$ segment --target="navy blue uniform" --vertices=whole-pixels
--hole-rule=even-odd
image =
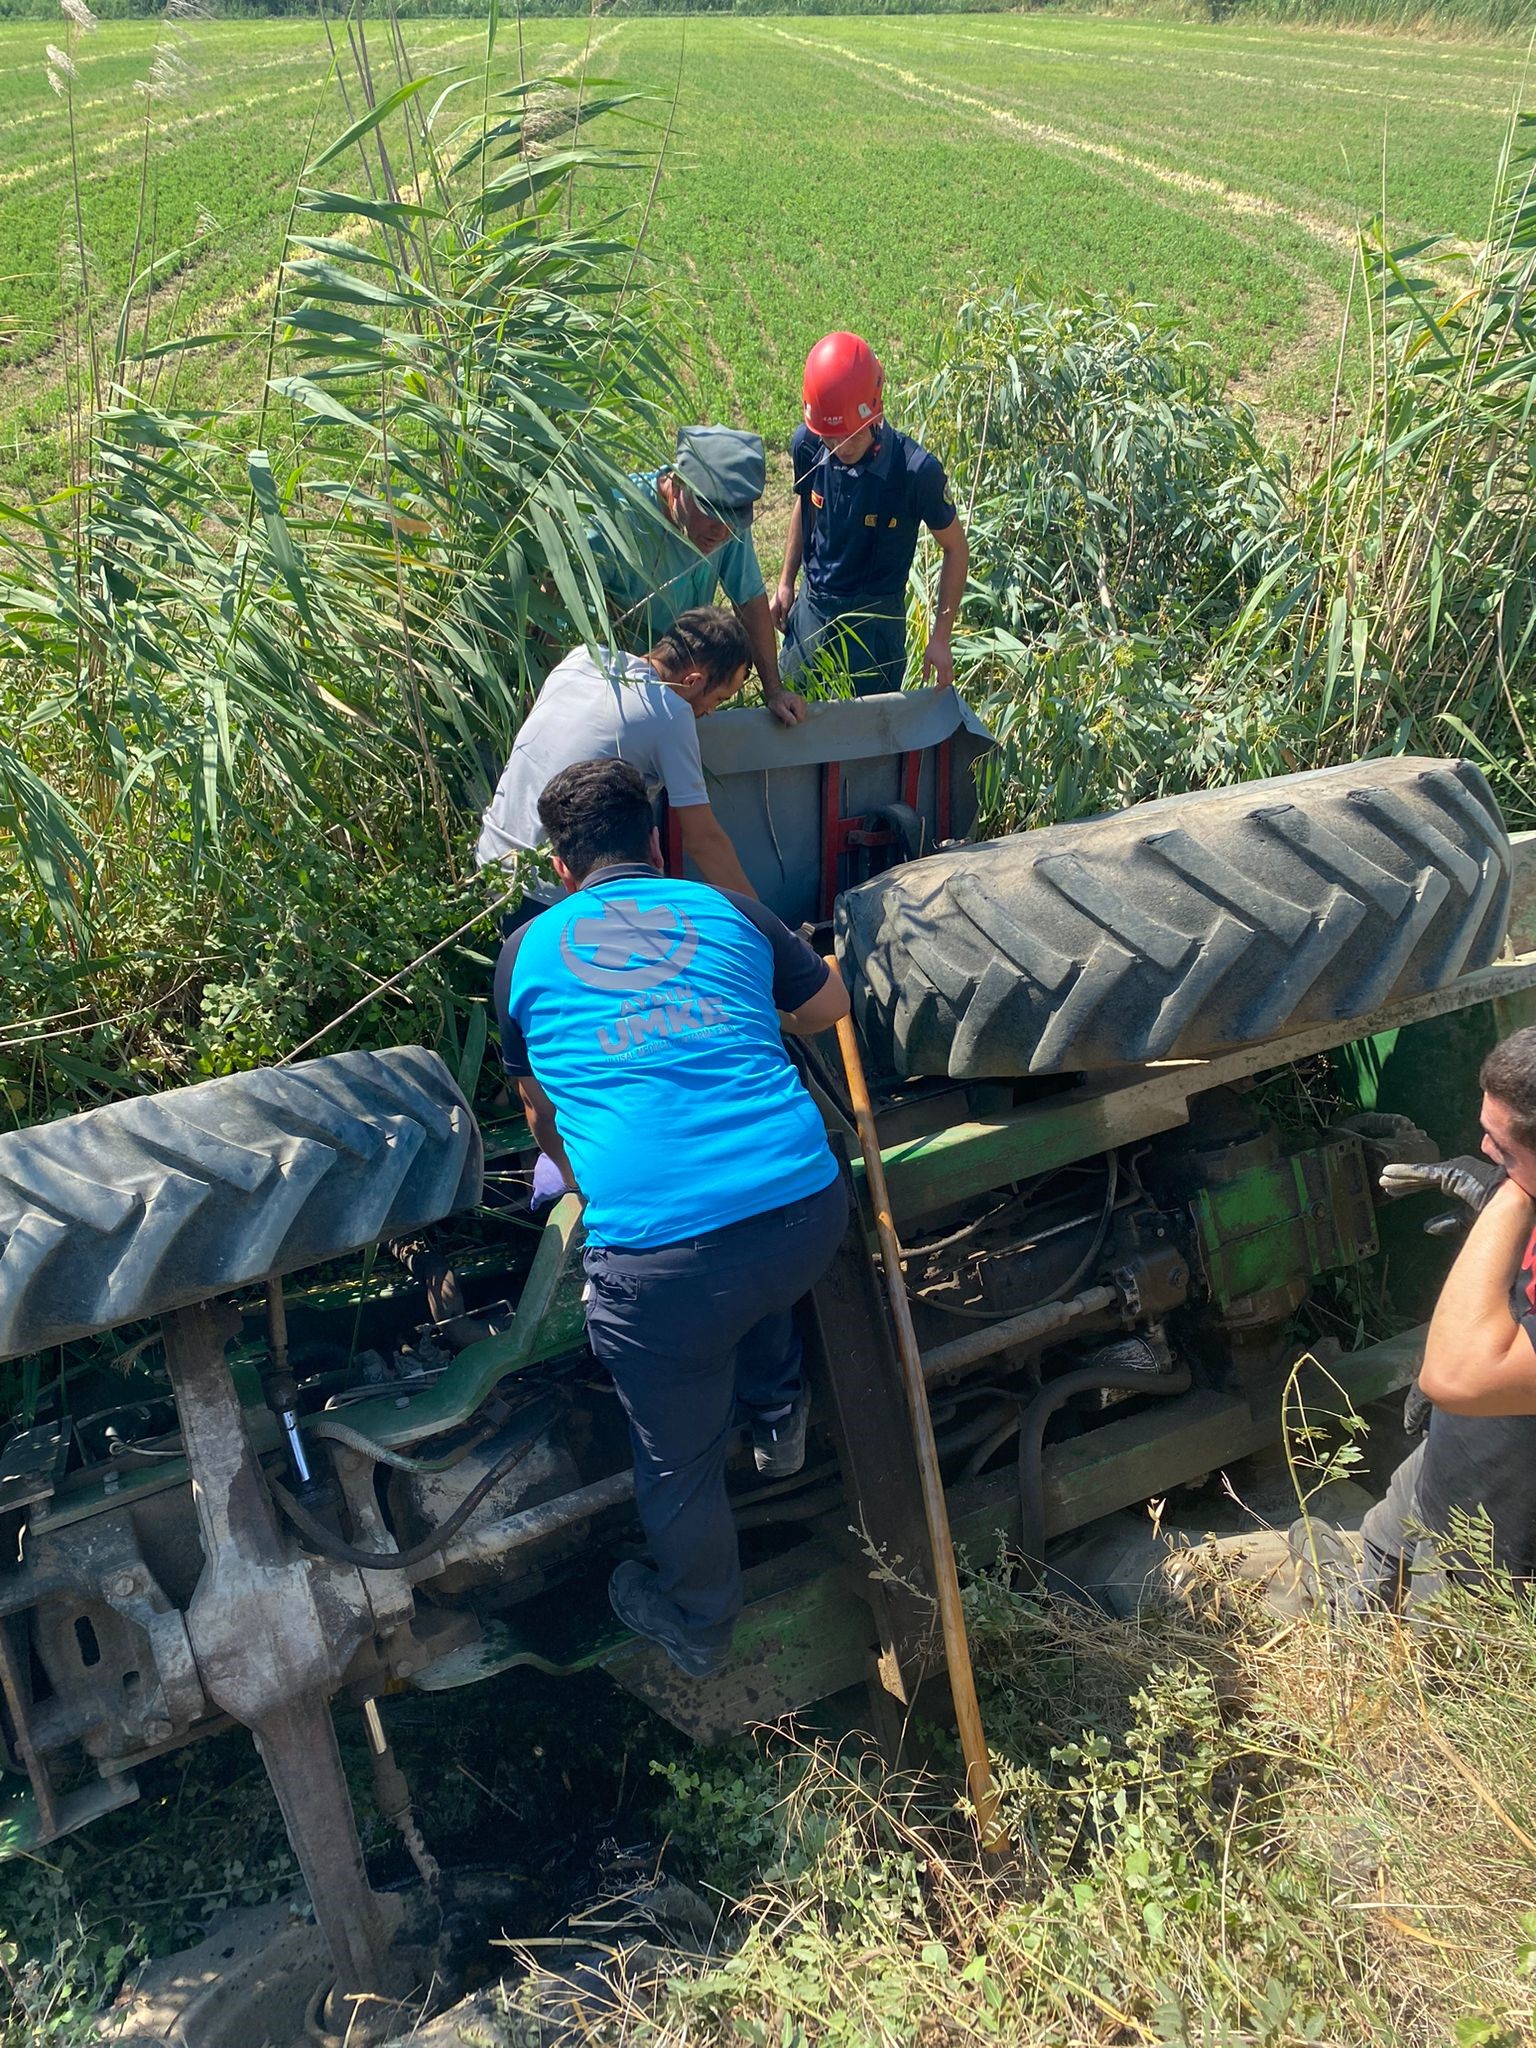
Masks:
[[[593,872],[581,889],[508,937],[497,965],[495,1003],[507,1073],[536,1078],[550,1096],[563,1142],[586,1201],[586,1314],[590,1347],[612,1375],[630,1422],[638,1508],[658,1569],[659,1587],[691,1639],[711,1650],[727,1644],[742,1600],[736,1539],[723,1481],[737,1404],[774,1416],[801,1395],[801,1355],[792,1309],[826,1271],[847,1224],[847,1193],[818,1112],[784,1051],[776,1012],[798,1009],[826,984],[826,964],[757,900],[656,874],[650,867],[613,865]]]
[[[796,431],[791,450],[803,545],[803,582],[786,628],[782,670],[786,679],[824,648],[847,662],[856,695],[900,690],[905,672],[905,588],[922,526],[940,533],[957,517],[942,465],[916,442],[882,421],[870,450],[855,464],[843,463],[804,425]]]

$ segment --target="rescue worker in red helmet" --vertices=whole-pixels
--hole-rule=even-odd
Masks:
[[[884,419],[882,365],[865,341],[849,332],[833,332],[816,344],[806,360],[803,384],[804,420],[792,442],[795,501],[779,585],[769,607],[785,636],[780,665],[786,683],[824,651],[847,666],[854,692],[862,696],[901,690],[906,670],[906,584],[922,526],[929,528],[942,552],[937,612],[923,658],[923,679],[945,689],[954,684],[951,635],[968,574],[968,545],[940,462]]]

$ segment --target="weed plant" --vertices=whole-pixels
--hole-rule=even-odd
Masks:
[[[1280,1625],[1251,1587],[1205,1567],[1189,1611],[1145,1613],[1133,1623],[1033,1603],[1000,1568],[969,1588],[970,1619],[1010,1845],[1000,1866],[979,1869],[972,1839],[932,1782],[889,1775],[857,1747],[783,1741],[745,1773],[736,1763],[670,1769],[674,1835],[705,1883],[740,1884],[743,1858],[721,1845],[739,1837],[758,1876],[742,1890],[729,1954],[649,1994],[649,2021],[625,2038],[679,2044],[898,2044],[1158,2042],[1193,2048],[1298,2048],[1304,2043],[1511,2048],[1529,2038],[1536,1992],[1536,1886],[1527,1735],[1536,1706],[1536,1606],[1511,1585],[1447,1599],[1430,1628],[1411,1632],[1386,1615],[1340,1623],[1317,1613]]]
[[[408,1036],[436,1044],[470,1084],[486,1042],[487,888],[466,872],[475,813],[544,666],[601,616],[589,521],[625,550],[624,481],[672,401],[656,303],[634,242],[580,223],[572,181],[655,183],[655,157],[584,140],[594,117],[627,118],[625,95],[575,79],[492,88],[490,70],[413,78],[394,26],[337,50],[353,120],[294,193],[282,289],[263,344],[269,373],[255,429],[232,443],[226,420],[156,402],[154,369],[211,343],[205,335],[145,340],[147,305],[175,257],[142,221],[139,269],[108,318],[76,206],[77,261],[67,323],[76,393],[73,486],[42,507],[0,507],[7,545],[0,577],[0,804],[6,819],[0,961],[13,1001],[0,1035],[0,1083],[12,1121],[306,1051]],[[1205,352],[1106,298],[1055,307],[1018,289],[965,303],[905,417],[947,459],[970,527],[976,566],[957,649],[961,680],[1004,744],[987,768],[984,817],[996,829],[1069,818],[1163,793],[1392,750],[1469,751],[1487,767],[1513,824],[1536,820],[1529,760],[1532,164],[1524,122],[1512,129],[1487,234],[1474,246],[1365,238],[1351,303],[1372,372],[1361,418],[1295,480],[1216,385]],[[53,68],[68,107],[89,10],[72,0],[75,40]]]
[[[1373,372],[1360,429],[1326,459],[1300,499],[1299,577],[1284,564],[1251,601],[1221,650],[1237,687],[1281,645],[1290,649],[1290,685],[1309,699],[1307,723],[1323,755],[1413,746],[1471,752],[1488,771],[1513,823],[1536,820],[1530,732],[1536,553],[1531,514],[1531,414],[1536,366],[1536,159],[1530,146],[1536,123],[1522,114],[1511,124],[1486,237],[1470,249],[1441,240],[1389,249],[1378,223],[1364,237],[1357,317],[1367,327]]]
[[[409,76],[397,30],[349,44],[351,125],[313,160],[292,205],[282,291],[266,337],[267,388],[254,433],[233,450],[217,419],[153,403],[152,366],[214,337],[142,343],[139,318],[169,253],[149,253],[107,327],[80,232],[71,360],[79,385],[73,485],[41,507],[0,506],[0,825],[0,962],[11,1002],[0,1035],[0,1086],[19,1123],[140,1086],[222,1072],[289,1053],[344,1016],[319,1049],[404,1036],[438,1043],[472,1083],[484,1037],[484,941],[423,965],[442,943],[471,933],[513,877],[484,888],[467,872],[473,818],[544,668],[599,615],[599,586],[586,534],[594,518],[625,552],[626,452],[667,387],[642,265],[634,245],[569,226],[568,187],[578,172],[650,171],[650,160],[582,141],[586,122],[616,109],[616,97],[531,79],[492,93],[488,72]],[[54,68],[66,100],[78,83],[68,50]],[[78,36],[92,21],[83,0],[70,0]],[[351,167],[357,190],[330,182]]]
[[[1115,0],[1108,6],[1089,0],[1030,0],[1029,11],[1056,14],[1105,13],[1215,22],[1251,20],[1290,26],[1356,26],[1407,33],[1459,34],[1474,37],[1528,33],[1536,21],[1534,0]],[[1018,11],[1008,0],[622,0],[623,12],[632,15],[799,15],[806,16],[987,14]],[[403,8],[386,0],[368,0],[364,13],[412,18],[485,19],[491,0],[412,0]],[[314,0],[224,0],[219,12],[230,18],[263,19],[312,15]],[[518,12],[527,19],[591,16],[593,0],[520,0]],[[53,19],[53,0],[0,0],[0,20]],[[102,0],[100,11],[106,19],[141,19],[158,11],[158,0]]]
[[[1402,33],[1444,36],[1528,35],[1536,24],[1536,12],[1528,0],[1191,0],[1189,16],[1223,22],[1241,19],[1291,26],[1349,26]]]
[[[995,731],[1002,749],[984,771],[987,820],[1001,830],[1077,817],[1165,792],[1272,772],[1252,722],[1200,686],[1201,671],[1287,531],[1286,471],[1261,457],[1249,415],[1218,398],[1205,351],[1151,325],[1140,310],[1098,299],[1080,307],[1051,307],[1016,291],[962,306],[940,352],[946,364],[916,395],[923,441],[944,457],[972,543],[973,569],[956,666],[962,689]]]

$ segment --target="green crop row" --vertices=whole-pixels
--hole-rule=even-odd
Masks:
[[[1485,36],[1527,34],[1536,23],[1536,0],[1139,0],[1139,11],[1159,19],[1364,27],[1388,31]],[[1014,0],[622,0],[627,14],[642,16],[770,16],[943,15],[1015,12]],[[388,15],[444,19],[486,19],[489,0],[357,0],[354,10],[372,18]],[[220,11],[225,20],[314,20],[319,12],[318,0],[223,0]],[[524,20],[586,16],[592,12],[591,0],[520,0]],[[55,0],[0,0],[0,22],[53,20]],[[160,13],[159,0],[102,0],[98,12],[107,20],[144,20]],[[1030,11],[1063,14],[1100,11],[1091,0],[1029,0]],[[1138,5],[1138,0],[1115,0],[1118,15]]]
[[[160,261],[154,291],[137,298],[131,329],[151,344],[191,332],[228,332],[246,337],[204,355],[167,361],[156,396],[189,395],[235,407],[258,401],[263,357],[262,318],[283,248],[292,198],[314,135],[325,136],[349,119],[320,23],[195,23],[176,28],[137,22],[103,25],[69,43],[81,171],[79,195],[90,288],[99,327],[113,327],[135,271]],[[69,105],[48,87],[45,45],[66,40],[63,22],[0,28],[0,480],[44,485],[58,476],[57,425],[70,405],[66,369],[81,290],[75,243]],[[428,71],[478,57],[484,35],[464,25],[415,22],[404,25],[413,67]],[[562,62],[581,49],[564,23],[528,35],[528,61],[537,63],[547,45]],[[158,57],[175,89],[143,92]]]
[[[676,300],[689,406],[752,423],[781,448],[794,422],[798,366],[809,343],[833,324],[867,328],[888,359],[894,386],[927,368],[946,305],[1024,275],[1048,299],[1106,290],[1148,303],[1212,349],[1216,367],[1291,421],[1325,408],[1357,224],[1385,204],[1395,234],[1432,224],[1472,238],[1481,234],[1490,170],[1524,64],[1510,47],[1049,13],[959,19],[689,21],[601,16],[589,64],[651,94],[641,142],[667,134],[665,169],[646,223],[646,247]],[[310,136],[345,120],[321,23],[196,22],[171,45],[188,66],[180,91],[149,101],[137,90],[170,32],[151,22],[108,23],[73,44],[83,227],[98,318],[114,322],[134,259],[142,177],[150,229],[137,261],[184,249],[134,316],[155,341],[175,329],[257,331]],[[46,482],[59,471],[56,427],[67,406],[63,347],[79,304],[67,107],[45,80],[44,42],[63,36],[63,23],[0,26],[0,482]],[[254,403],[264,351],[231,343],[165,374],[221,405]],[[411,20],[402,29],[414,65],[445,67],[474,56],[480,38],[465,24]],[[522,59],[531,71],[581,66],[585,24],[525,22]],[[578,194],[591,218],[636,204],[638,187],[587,179]],[[497,68],[515,76],[516,38],[502,35]]]
[[[699,410],[752,422],[781,445],[794,425],[798,368],[808,344],[833,324],[867,329],[885,353],[895,384],[927,367],[946,301],[1023,275],[1049,300],[1109,290],[1148,303],[1212,349],[1217,368],[1262,396],[1262,377],[1276,378],[1279,409],[1294,419],[1325,409],[1358,226],[1384,203],[1397,232],[1438,221],[1467,236],[1481,233],[1490,177],[1523,64],[1518,52],[1491,48],[1430,49],[1404,42],[1034,15],[982,21],[647,23],[621,28],[604,56],[667,103],[680,77],[669,174],[661,185],[648,231],[651,253],[688,302],[692,390]]]

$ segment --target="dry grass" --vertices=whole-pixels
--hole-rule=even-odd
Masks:
[[[988,1722],[1009,1821],[1010,1854],[986,1872],[934,1779],[895,1779],[859,1748],[781,1740],[754,1775],[733,1765],[676,1779],[678,1837],[706,1874],[729,1864],[732,1801],[746,1835],[758,1834],[758,1879],[735,1914],[731,1953],[654,1989],[644,2018],[631,1991],[622,2021],[592,2016],[593,2038],[701,2044],[1028,2044],[1165,2042],[1226,2048],[1226,2044],[1381,2043],[1507,2048],[1530,2039],[1536,1924],[1536,1818],[1529,1799],[1531,1730],[1536,1726],[1536,1608],[1509,1590],[1451,1602],[1432,1629],[1411,1631],[1386,1616],[1340,1624],[1316,1613],[1279,1625],[1251,1586],[1210,1576],[1200,1609],[1121,1623],[1071,1610],[1040,1611],[997,1574],[971,1592]]]

